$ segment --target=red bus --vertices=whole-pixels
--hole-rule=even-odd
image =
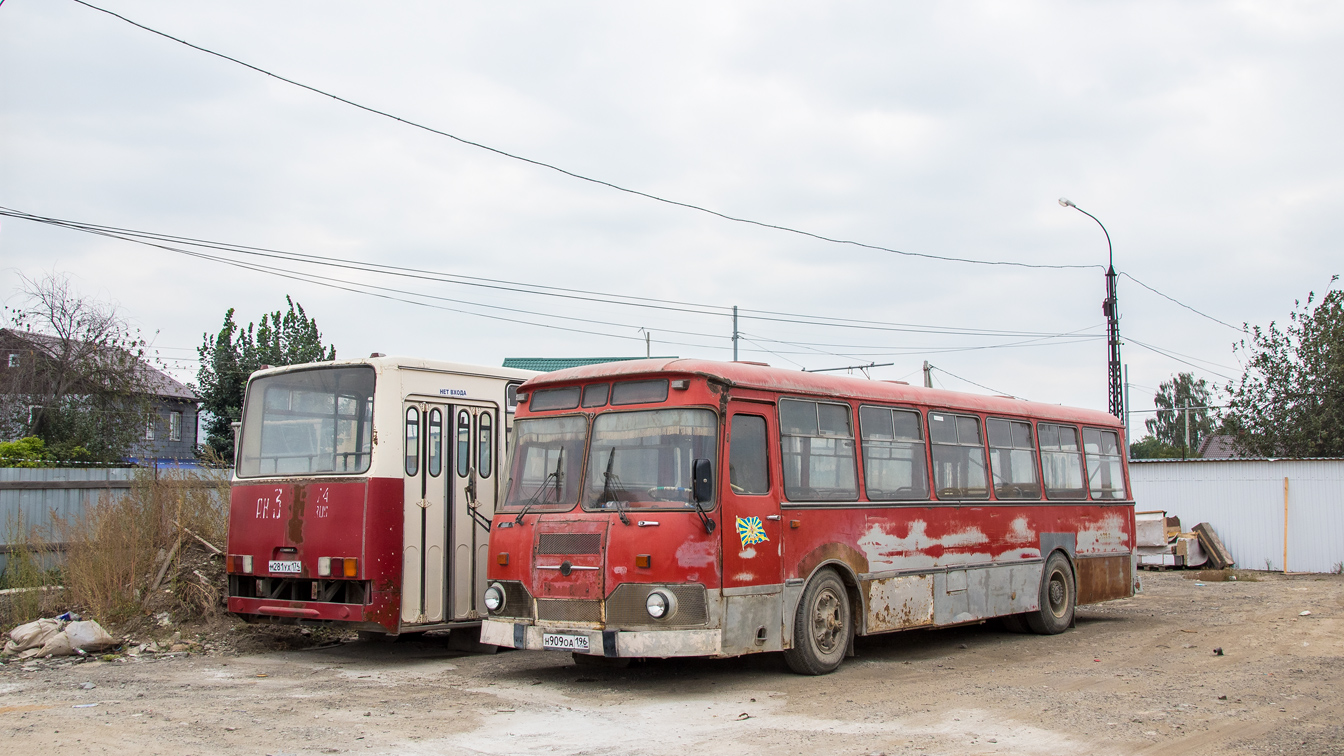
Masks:
[[[227,552],[228,610],[246,621],[344,625],[365,632],[388,634],[478,625],[484,614],[488,529],[500,489],[499,461],[505,458],[514,389],[536,372],[377,356],[367,359],[297,365],[259,371],[250,377],[237,436]]]
[[[1132,596],[1137,587],[1134,554],[1134,503],[1129,493],[1122,424],[1103,412],[847,377],[781,370],[758,364],[654,359],[573,368],[533,377],[520,388],[506,496],[494,518],[482,642],[516,648],[570,650],[577,659],[737,655],[780,650],[796,672],[821,675],[838,667],[858,635],[975,623],[1001,616],[1011,628],[1057,634],[1072,625],[1076,605]]]

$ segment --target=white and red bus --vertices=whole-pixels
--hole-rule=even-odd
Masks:
[[[514,389],[536,372],[377,356],[367,359],[317,363],[262,370],[250,376],[237,437],[227,551],[228,611],[250,622],[340,623],[361,631],[387,634],[474,625],[484,616],[488,530],[500,490],[500,462],[505,458]]]
[[[1130,596],[1137,588],[1134,555],[1134,503],[1129,493],[1122,424],[1102,412],[846,377],[781,370],[758,364],[656,359],[579,367],[533,377],[518,390],[518,409],[505,498],[494,518],[482,642],[515,648],[571,650],[578,662],[600,657],[728,656],[782,650],[790,666],[800,673],[825,674],[840,665],[856,635],[967,624],[1002,616],[1010,627],[1057,634],[1072,625],[1076,605]]]

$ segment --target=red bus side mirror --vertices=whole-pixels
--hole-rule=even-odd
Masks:
[[[700,458],[694,460],[692,468],[693,487],[692,492],[695,502],[709,502],[713,497],[713,474],[712,465],[709,459]]]

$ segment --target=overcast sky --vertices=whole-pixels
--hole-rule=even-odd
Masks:
[[[134,21],[332,93],[463,138],[623,186],[726,214],[907,252],[1035,264],[1105,266],[1107,238],[1090,218],[1056,203],[1064,195],[1099,218],[1112,235],[1117,269],[1222,322],[1269,324],[1339,273],[1344,173],[1344,7],[1334,3],[969,3],[515,3],[94,0]],[[959,334],[822,327],[743,317],[741,358],[810,369],[878,362],[873,378],[919,380],[923,359],[935,364],[938,385],[984,393],[963,379],[1031,399],[1106,409],[1103,270],[987,266],[914,258],[737,223],[578,180],[373,115],[184,46],[69,0],[6,0],[0,7],[0,205],[38,215],[300,253],[598,292],[593,302],[261,260],[252,261],[410,293],[394,295],[441,309],[381,298],[20,220],[0,219],[0,297],[15,305],[21,277],[67,272],[83,294],[112,301],[172,360],[187,359],[232,306],[245,323],[295,297],[345,358],[380,352],[498,365],[506,356],[642,356],[648,330],[653,354],[731,359],[729,317],[616,305],[605,294],[876,322],[1004,332]],[[1148,408],[1157,383],[1184,369],[1219,384],[1241,372],[1231,346],[1240,334],[1120,278],[1119,294],[1133,409]],[[181,361],[175,373],[189,380],[196,365]]]

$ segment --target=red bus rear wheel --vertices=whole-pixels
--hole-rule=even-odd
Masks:
[[[1056,634],[1064,632],[1073,622],[1076,598],[1076,588],[1072,568],[1067,558],[1061,552],[1053,552],[1047,560],[1043,572],[1039,600],[1040,609],[1036,612],[1025,615],[1026,622],[1032,631],[1038,634]]]
[[[793,671],[800,674],[819,675],[833,672],[844,659],[853,631],[853,626],[848,594],[840,577],[833,569],[828,568],[818,572],[804,591],[795,616],[793,647],[784,651],[786,662]]]

